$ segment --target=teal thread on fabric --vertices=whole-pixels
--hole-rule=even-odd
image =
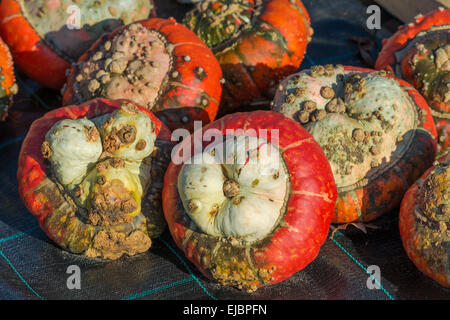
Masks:
[[[27,287],[30,290],[41,300],[45,300],[24,280],[24,279],[13,265],[9,259],[4,255],[4,254],[0,249],[0,255],[5,259],[8,264],[21,280]],[[2,149],[14,143],[16,143],[24,140],[26,136],[22,136],[7,141],[1,144],[0,145],[0,149]],[[30,229],[23,232],[18,233],[12,236],[1,239],[0,238],[0,243],[3,242],[19,237],[33,230],[38,228],[39,227],[35,227]]]
[[[25,136],[19,136],[21,137],[17,137],[9,140],[5,142],[0,144],[0,149],[2,149],[12,144],[23,141],[25,138]]]
[[[0,249],[0,254],[6,261],[13,270],[21,280],[28,288],[29,289],[41,300],[45,300],[28,284],[16,269],[11,262],[4,254]]]
[[[35,227],[28,229],[22,232],[17,233],[11,236],[3,238],[0,239],[0,243],[1,243],[17,238],[28,234],[35,230],[39,229],[40,228],[39,226],[35,226]]]
[[[200,280],[194,275],[192,271],[189,267],[187,263],[180,256],[165,240],[161,239],[159,239],[176,257],[180,260],[187,270],[192,277],[203,290],[208,296],[214,300],[219,300],[211,294],[202,284]]]
[[[383,291],[389,298],[391,300],[395,300],[389,293],[381,284],[372,274],[368,272],[366,268],[355,258],[341,245],[334,239],[332,239],[335,244],[345,253],[361,268],[373,279],[375,280],[375,281],[380,287]]]
[[[171,288],[176,286],[194,281],[194,279],[192,276],[178,281],[176,281],[170,284],[160,286],[156,288],[140,293],[138,293],[122,299],[120,300],[131,300],[143,297],[157,292]]]

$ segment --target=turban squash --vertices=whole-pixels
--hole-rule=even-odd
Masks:
[[[224,92],[220,109],[221,114],[230,113],[238,108],[254,102],[272,100],[273,88],[277,86],[278,81],[296,70],[300,65],[313,32],[308,13],[301,0],[207,0],[201,2],[190,12],[185,16],[184,24],[196,33],[214,52],[223,70],[225,80],[223,88]]]
[[[163,194],[163,209],[171,233],[176,244],[204,275],[221,283],[252,291],[263,285],[274,284],[287,278],[307,265],[316,257],[327,236],[337,194],[330,166],[321,148],[307,131],[293,121],[277,113],[269,111],[256,111],[249,113],[237,113],[226,116],[193,133],[192,139],[185,139],[175,154],[171,163],[166,173]]]
[[[132,255],[146,251],[151,246],[151,238],[158,237],[165,227],[161,204],[161,195],[164,173],[170,160],[171,147],[170,132],[152,113],[126,100],[115,101],[102,99],[96,99],[77,106],[69,106],[51,111],[33,123],[21,148],[17,175],[20,195],[26,207],[38,220],[39,224],[51,240],[61,247],[73,253],[106,259],[116,259],[124,255]]]
[[[271,108],[300,123],[309,131],[322,147],[332,167],[339,194],[333,219],[334,223],[368,222],[397,207],[407,189],[434,161],[436,149],[436,128],[428,106],[423,97],[405,81],[397,79],[383,71],[377,72],[373,70],[339,65],[326,65],[313,67],[292,75],[281,82]]]
[[[154,18],[127,25],[103,36],[81,57],[71,70],[64,93],[63,105],[77,104],[98,97],[113,99],[129,99],[145,107],[155,113],[172,130],[182,127],[192,130],[194,121],[199,120],[206,124],[213,121],[217,113],[222,90],[220,82],[222,72],[218,63],[210,49],[191,31],[174,20]]]
[[[418,15],[413,22],[400,27],[398,31],[388,39],[383,40],[383,47],[376,62],[375,68],[389,70],[395,73],[397,77],[404,79],[413,85],[426,99],[437,122],[439,144],[438,149],[445,150],[448,146],[448,139],[450,112],[450,9],[441,8],[426,15]]]
[[[393,71],[397,77],[403,79],[412,84],[427,100],[434,116],[449,119],[450,117],[450,9],[441,8],[426,15],[420,15],[416,17],[415,21],[401,27],[393,36],[388,39],[383,40],[383,47],[379,54],[375,67],[377,69],[387,69]]]
[[[416,181],[406,193],[401,205],[399,220],[400,233],[404,247],[408,256],[417,267],[422,272],[445,287],[450,288],[450,252],[449,248],[450,240],[450,153],[441,158]]]

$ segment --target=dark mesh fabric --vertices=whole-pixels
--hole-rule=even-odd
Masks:
[[[327,240],[315,261],[286,281],[273,286],[262,288],[251,295],[232,288],[221,287],[200,275],[175,246],[168,231],[154,243],[149,252],[132,258],[125,258],[112,262],[93,261],[64,252],[50,242],[38,226],[36,220],[25,208],[18,195],[16,178],[18,154],[25,134],[31,122],[51,108],[60,104],[59,92],[43,89],[17,71],[20,90],[7,122],[0,125],[0,299],[267,299],[373,299],[378,300],[401,299],[449,299],[450,291],[441,287],[418,271],[405,254],[399,237],[397,212],[393,212],[373,222],[379,229],[369,229],[367,234],[351,226]],[[380,47],[381,39],[390,35],[400,23],[383,11],[382,30],[370,31],[366,28],[366,9],[371,1],[345,0],[303,0],[309,12],[315,32],[301,68],[328,63],[370,67]],[[159,16],[164,17],[174,16],[178,20],[190,6],[177,4],[174,0],[155,0]],[[69,276],[66,272],[69,265],[78,265],[81,270],[81,290],[69,290],[65,284]],[[366,285],[369,275],[366,269],[372,265],[380,266],[382,288],[370,290]]]

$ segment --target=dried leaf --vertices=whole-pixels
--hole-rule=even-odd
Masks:
[[[335,226],[331,226],[332,230],[333,230],[331,235],[329,239],[333,239],[335,234],[338,230],[346,230],[349,225],[352,225],[363,232],[365,234],[367,234],[367,229],[379,229],[379,227],[375,225],[371,224],[367,224],[359,222],[357,223],[352,223],[342,224],[336,227]]]

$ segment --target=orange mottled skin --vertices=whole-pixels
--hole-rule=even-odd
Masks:
[[[444,154],[449,151],[450,151],[450,124],[448,120],[442,120],[442,119],[436,121],[436,125],[438,133],[439,140],[438,143],[438,156]]]

